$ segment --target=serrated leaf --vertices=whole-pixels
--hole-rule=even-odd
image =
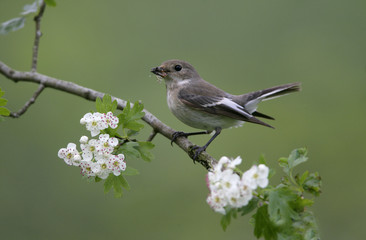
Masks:
[[[120,174],[117,178],[122,187],[126,189],[126,190],[130,190],[130,187],[126,179],[121,175]]]
[[[309,171],[305,171],[299,179],[298,177],[298,183],[301,187],[302,186],[308,177],[309,175]]]
[[[47,5],[50,6],[55,7],[57,5],[55,0],[44,0]]]
[[[312,206],[314,202],[313,200],[308,199],[300,197],[298,197],[295,201],[291,202],[290,203],[291,207],[297,212],[303,212],[306,206],[307,207]]]
[[[118,104],[116,100],[115,99],[112,103],[110,111],[113,113],[117,108],[118,106]]]
[[[238,212],[241,212],[241,216],[243,216],[251,212],[255,209],[257,208],[259,200],[259,199],[255,197],[251,199],[247,205],[242,207],[238,209]]]
[[[9,116],[10,114],[10,110],[4,107],[0,107],[0,115],[5,116]]]
[[[135,103],[132,108],[130,102],[127,102],[125,107],[120,115],[118,115],[120,123],[124,129],[129,129],[135,131],[139,131],[145,126],[141,123],[137,122],[137,120],[139,120],[146,114],[143,112],[143,105],[138,102]]]
[[[124,128],[126,128],[137,132],[141,130],[144,126],[145,125],[136,121],[129,121],[125,126],[124,124]]]
[[[298,219],[299,215],[293,210],[291,206],[291,202],[296,200],[298,198],[297,197],[296,193],[295,193],[290,190],[286,188],[276,188],[269,191],[268,201],[269,199],[268,208],[268,212],[271,220],[278,225],[284,225],[291,224],[292,219]]]
[[[5,106],[7,104],[8,100],[3,98],[0,98],[0,106]]]
[[[101,180],[101,178],[97,176],[94,178],[95,182],[99,182],[103,180],[102,178]]]
[[[114,174],[110,174],[105,181],[104,186],[105,187],[104,192],[105,194],[109,192],[113,186],[114,193],[114,197],[118,198],[122,197],[122,187],[129,189],[129,186],[126,180],[121,175],[119,176],[115,176]]]
[[[1,87],[0,90],[0,97],[2,97],[5,93],[5,92],[1,90]]]
[[[308,158],[306,157],[307,151],[305,148],[301,148],[293,150],[288,158],[288,164],[290,169],[292,169],[298,165],[306,161],[307,161]]]
[[[118,153],[121,153],[125,155],[126,159],[130,158],[134,158],[137,159],[141,157],[141,155],[137,147],[139,147],[139,144],[136,142],[127,142],[120,146],[119,150],[118,148]]]
[[[103,97],[103,102],[102,100],[105,109],[105,113],[109,112],[111,108],[112,104],[111,96],[107,94],[106,93]]]
[[[103,103],[101,99],[98,97],[96,100],[96,108],[97,112],[104,113],[105,113],[105,108]]]
[[[155,145],[153,143],[149,142],[138,142],[139,145],[138,148],[137,148],[141,155],[141,158],[144,160],[149,162],[153,160],[154,159],[154,155],[151,153],[151,149],[153,149]]]
[[[114,189],[114,196],[115,198],[119,198],[122,197],[122,189],[121,185],[117,183],[119,181],[114,181],[113,187]]]
[[[114,184],[114,178],[113,176],[115,175],[110,174],[107,178],[104,183],[104,193],[107,194],[113,186]]]
[[[319,195],[321,192],[321,178],[317,172],[309,175],[303,184],[303,186],[304,190],[314,195],[315,196],[319,196]]]
[[[267,165],[265,158],[263,154],[261,154],[259,158],[258,163],[261,164]]]
[[[233,211],[237,211],[233,209],[229,209],[231,210],[228,210],[224,216],[223,215],[220,221],[220,224],[224,231],[226,231],[226,230],[229,225],[231,221],[231,219],[233,216]]]
[[[20,29],[24,27],[25,19],[24,17],[17,17],[19,18],[15,18],[2,23],[0,27],[0,34],[4,34],[2,35],[9,33],[11,31],[15,31]]]
[[[127,166],[126,170],[122,172],[123,175],[128,176],[138,175],[139,173],[139,171],[138,170],[131,167]]]
[[[258,209],[255,215],[253,215],[255,225],[254,228],[254,235],[258,238],[262,237],[262,236],[267,240],[276,240],[277,238],[277,227],[273,225],[273,224],[270,219],[268,212],[268,205],[264,205],[259,208]]]

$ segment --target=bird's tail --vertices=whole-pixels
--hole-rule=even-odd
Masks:
[[[301,89],[301,83],[292,83],[288,84],[282,85],[266,89],[245,94],[236,96],[236,102],[242,106],[250,113],[254,116],[259,117],[270,119],[274,119],[273,118],[264,114],[260,113],[256,111],[257,107],[257,106],[260,102],[278,97],[294,92],[300,91]]]

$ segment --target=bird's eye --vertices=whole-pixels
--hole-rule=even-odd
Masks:
[[[182,68],[182,66],[180,65],[175,65],[174,69],[177,71],[180,71]]]

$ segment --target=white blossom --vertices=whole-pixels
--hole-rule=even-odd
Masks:
[[[107,164],[108,168],[114,172],[112,173],[116,176],[119,176],[123,170],[124,172],[126,168],[126,163],[124,162],[124,158],[125,158],[123,154],[119,154],[117,155],[111,155]]]
[[[102,114],[98,112],[94,112],[96,113],[88,113],[84,115],[80,122],[82,125],[86,125],[86,129],[91,132],[91,136],[93,136],[93,137],[99,134],[101,130],[103,130],[107,128],[108,126],[107,122],[105,120],[105,116]]]
[[[107,161],[104,161],[100,159],[100,160],[97,161],[95,165],[94,163],[92,166],[92,170],[95,175],[103,179],[106,179],[112,171],[108,168]]]
[[[72,143],[67,144],[67,148],[61,148],[58,153],[58,157],[63,159],[64,160],[66,164],[71,165],[79,166],[81,158],[79,153],[76,148],[76,144]]]
[[[258,166],[255,165],[241,176],[233,170],[242,162],[240,156],[232,160],[226,157],[222,157],[213,169],[212,172],[207,173],[207,183],[210,193],[207,199],[207,203],[217,212],[225,214],[225,207],[234,208],[239,208],[247,205],[253,197],[253,192],[258,186],[263,188],[268,185],[268,167],[262,164]]]
[[[108,112],[107,114],[104,114],[106,123],[113,129],[117,128],[118,126],[119,121],[118,117],[114,116],[112,112]]]
[[[87,161],[83,160],[85,161],[81,161],[80,168],[81,166],[81,174],[84,175],[88,176],[89,177],[95,176],[95,174],[92,170],[93,166],[98,163],[95,163],[91,161]]]
[[[97,151],[97,146],[99,143],[99,141],[95,139],[92,139],[87,142],[87,143],[79,145],[81,146],[82,152],[83,160],[92,160],[94,155]]]
[[[114,149],[118,144],[118,139],[113,137],[111,139],[109,135],[110,134],[101,134],[99,137],[99,141],[97,145],[96,144],[96,149],[99,155],[100,154],[111,154],[114,150]]]
[[[82,136],[79,141],[81,144],[86,144],[88,141],[88,137],[86,136]]]
[[[242,181],[251,188],[255,190],[258,186],[262,188],[266,187],[268,184],[268,177],[269,171],[268,167],[263,164],[258,165],[260,166],[253,165],[252,168],[245,172],[242,177]]]

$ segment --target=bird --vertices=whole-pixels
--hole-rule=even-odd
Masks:
[[[193,161],[197,160],[198,157],[221,132],[223,129],[240,126],[245,122],[257,124],[271,128],[275,128],[259,119],[260,118],[275,120],[272,117],[257,111],[257,107],[260,102],[278,97],[301,90],[301,83],[298,82],[286,84],[244,94],[238,95],[234,95],[226,92],[201,78],[195,68],[189,63],[185,61],[176,59],[172,59],[163,62],[160,66],[152,68],[151,72],[156,75],[159,80],[164,80],[166,86],[168,106],[173,115],[188,126],[205,131],[193,132],[186,132],[178,131],[173,133],[171,141],[171,145],[178,137],[185,137],[202,134],[209,134],[214,131],[216,131],[205,145],[192,147],[194,151]]]

